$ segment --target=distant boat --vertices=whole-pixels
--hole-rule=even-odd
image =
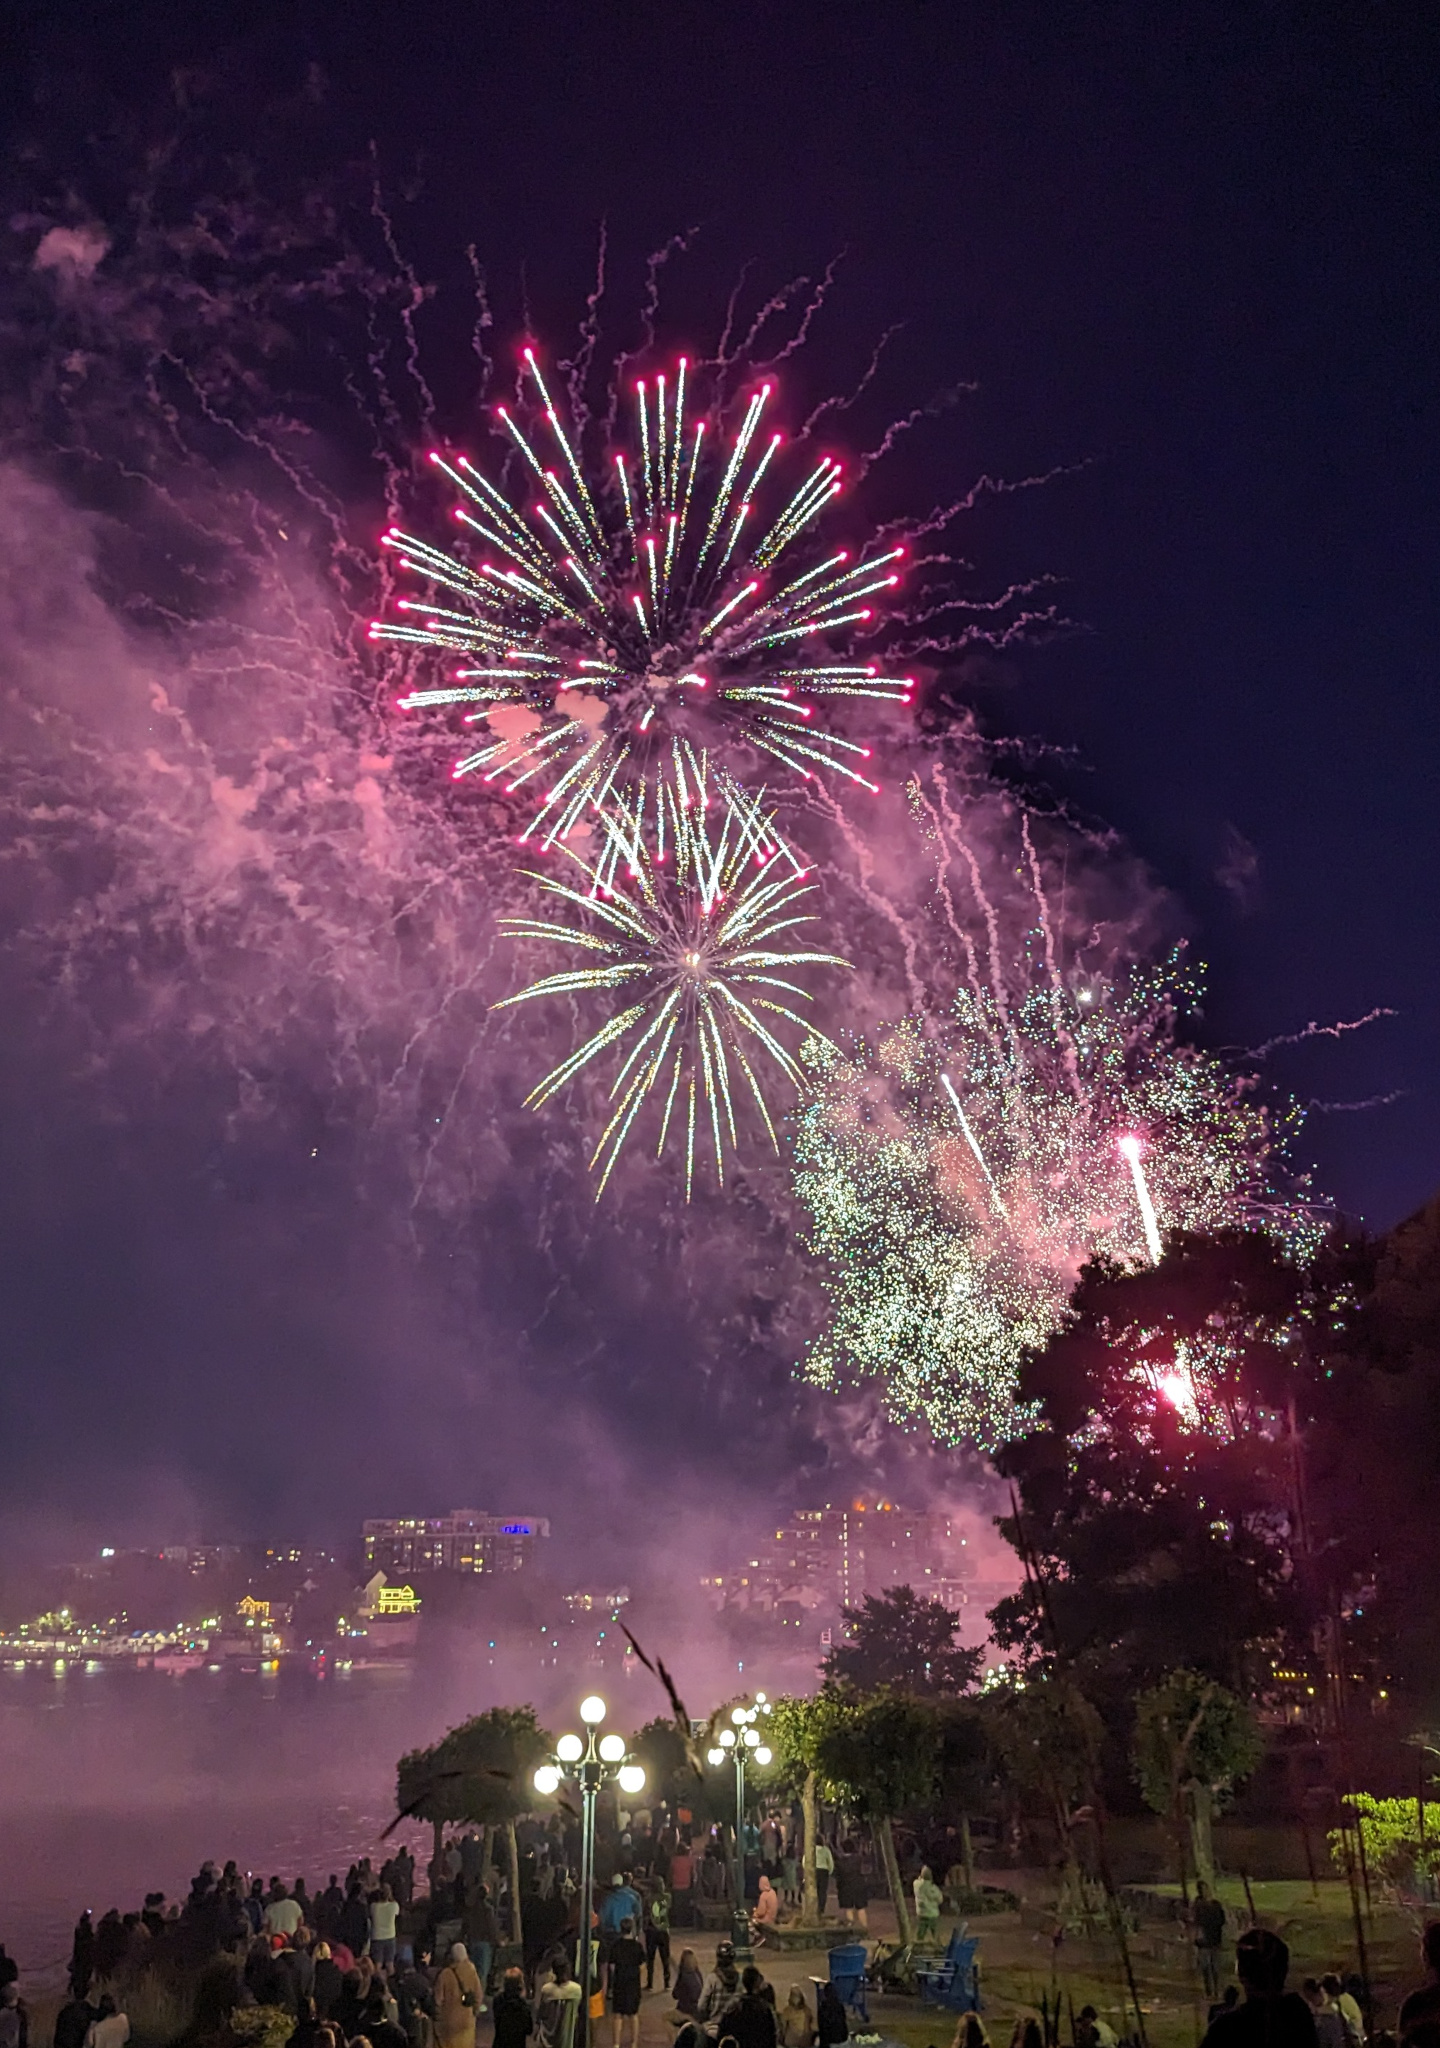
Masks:
[[[177,1673],[204,1668],[208,1660],[208,1652],[186,1652],[178,1651],[156,1653],[153,1659],[153,1668],[157,1671]]]

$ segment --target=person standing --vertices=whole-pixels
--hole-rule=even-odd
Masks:
[[[529,2037],[534,2030],[534,2018],[526,1999],[523,1972],[512,1968],[505,1970],[493,2010],[493,2048],[525,2048]]]
[[[581,1987],[573,1978],[567,1960],[558,1954],[552,1964],[550,1980],[541,1988],[538,2001],[537,2023],[541,2048],[573,2048],[582,1994]]]
[[[389,1884],[382,1884],[378,1893],[370,1902],[369,1952],[378,1969],[393,1970],[396,1954],[398,1917],[400,1910]]]
[[[664,1988],[668,1993],[671,1976],[670,1921],[670,1897],[663,1875],[656,1875],[654,1890],[649,1898],[645,1930],[646,1990],[653,1991],[655,1962],[658,1955],[661,1962]]]
[[[327,1943],[320,1941],[313,1950],[314,1972],[311,1993],[318,2020],[323,2021],[328,2019],[339,2003],[343,1987],[344,1973],[334,1959]]]
[[[331,1873],[327,1887],[316,1897],[314,1910],[316,1931],[324,1941],[331,1942],[338,1936],[345,1895],[338,1881],[338,1875]],[[258,1897],[258,1886],[252,1889],[252,1895]],[[258,1916],[254,1924],[258,1932]]]
[[[912,1884],[916,1918],[916,1942],[933,1941],[936,1937],[940,1912],[943,1904],[943,1894],[934,1879],[930,1866],[925,1864]]]
[[[618,1937],[623,1921],[628,1918],[632,1924],[632,1931],[642,1924],[640,1899],[633,1888],[621,1873],[615,1873],[609,1890],[602,1899],[599,1910],[599,1924],[602,1952]]]
[[[83,1999],[72,1997],[58,2012],[54,2025],[53,2048],[84,2048],[90,2027],[98,2016],[97,2009]]]
[[[303,1923],[303,1910],[299,1902],[290,1895],[277,1878],[272,1883],[272,1894],[265,1907],[263,1924],[265,1933],[272,1937],[278,1934],[289,1940]]]
[[[679,1840],[670,1857],[669,1880],[673,1903],[672,1923],[688,1926],[693,1924],[691,1909],[691,1896],[694,1879],[694,1860],[691,1845],[688,1839]]]
[[[476,2032],[476,2016],[482,2005],[480,1981],[463,1943],[457,1941],[451,1946],[447,1963],[438,1976],[435,1988],[436,2034],[439,2048],[475,2048]]]
[[[94,1972],[94,1930],[91,1912],[87,1908],[81,1915],[74,1930],[69,1971],[69,1986],[72,2000],[84,2000],[89,1989]]]
[[[607,1985],[613,2025],[612,2038],[613,2048],[621,2048],[625,2019],[631,2022],[631,2048],[639,2048],[639,2018],[641,2002],[641,1974],[646,1954],[635,1933],[635,1923],[628,1915],[621,1923],[619,1934],[610,1946]]]
[[[482,1882],[473,1887],[469,1894],[463,1918],[463,1930],[467,1951],[474,1963],[481,1985],[481,2013],[487,2009],[484,2001],[499,1936],[498,1921],[488,1885]]]
[[[815,1849],[815,1862],[818,1909],[821,1920],[825,1917],[831,1880],[836,1867],[834,1853],[828,1841],[822,1837],[817,1843]]]
[[[1192,1916],[1197,1957],[1207,1998],[1212,2001],[1218,1998],[1222,1968],[1222,1954],[1227,1916],[1223,1904],[1212,1895],[1209,1885],[1202,1881],[1197,1884]]]
[[[848,1837],[842,1844],[840,1855],[836,1863],[837,1903],[843,1921],[850,1926],[868,1932],[868,1892],[856,1844]]]

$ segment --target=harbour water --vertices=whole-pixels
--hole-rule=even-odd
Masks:
[[[460,1700],[455,1682],[404,1664],[317,1676],[308,1670],[158,1669],[123,1662],[59,1663],[0,1664],[0,1938],[36,1987],[59,1982],[78,1912],[137,1908],[148,1889],[181,1897],[203,1859],[232,1857],[257,1875],[324,1881],[329,1872],[380,1848],[378,1836],[393,1817],[394,1763],[406,1749],[428,1742],[486,1700]],[[390,1840],[408,1839],[424,1861],[429,1830],[409,1824]]]

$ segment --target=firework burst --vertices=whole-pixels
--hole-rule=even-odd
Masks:
[[[914,681],[855,657],[854,638],[871,627],[898,581],[904,546],[823,550],[815,528],[843,487],[841,463],[822,454],[784,496],[774,486],[783,436],[766,428],[773,387],[763,382],[728,422],[718,402],[697,409],[688,361],[634,386],[633,432],[590,470],[583,459],[588,430],[565,427],[532,349],[523,355],[539,414],[530,429],[502,406],[497,415],[527,491],[502,489],[465,456],[429,458],[458,494],[456,547],[447,551],[393,527],[383,541],[424,594],[398,600],[404,619],[373,623],[370,637],[462,657],[445,684],[409,690],[402,708],[474,706],[462,716],[485,730],[452,771],[538,798],[523,836],[551,846],[643,775],[675,777],[682,748],[728,744],[807,778],[827,771],[872,791],[868,746],[816,723],[817,699],[910,702]]]
[[[657,1157],[673,1131],[684,1148],[686,1196],[691,1194],[698,1141],[711,1147],[717,1178],[723,1183],[726,1154],[740,1143],[735,1088],[741,1081],[776,1151],[779,1146],[760,1074],[773,1069],[794,1088],[804,1086],[803,1071],[777,1028],[814,1029],[793,1005],[809,1001],[808,990],[792,977],[800,967],[848,965],[838,955],[796,947],[793,937],[814,918],[802,906],[814,887],[761,801],[711,777],[706,760],[681,745],[648,810],[644,785],[632,803],[618,800],[581,823],[586,839],[600,837],[593,857],[563,845],[575,879],[537,872],[532,879],[569,911],[566,920],[520,917],[501,920],[510,937],[563,946],[583,962],[544,976],[496,1006],[505,1007],[543,997],[605,994],[629,999],[535,1087],[527,1101],[537,1109],[603,1054],[620,1060],[609,1090],[612,1110],[590,1162],[599,1171],[598,1200],[638,1116],[652,1103],[659,1112]]]
[[[1219,1061],[1179,1041],[1178,1021],[1196,991],[1173,965],[1123,983],[1037,989],[1011,1009],[964,991],[943,1026],[907,1021],[851,1053],[815,1047],[816,1094],[800,1116],[796,1187],[812,1218],[810,1244],[826,1263],[832,1323],[805,1363],[806,1376],[826,1386],[857,1377],[881,1378],[896,1416],[921,1417],[947,1441],[968,1437],[990,1447],[1013,1430],[1015,1373],[1021,1354],[1052,1335],[1082,1264],[1097,1253],[1134,1266],[1155,1259],[1164,1231],[1264,1226],[1303,1241],[1308,1212],[1281,1204],[1268,1175],[1276,1138],[1272,1117]]]

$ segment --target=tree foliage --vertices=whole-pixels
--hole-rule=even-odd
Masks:
[[[1425,1888],[1420,1881],[1422,1871],[1431,1884],[1440,1876],[1440,1806],[1426,1802],[1423,1843],[1421,1835],[1421,1810],[1418,1798],[1379,1798],[1366,1793],[1347,1794],[1344,1803],[1358,1820],[1365,1853],[1365,1866],[1371,1877],[1377,1877],[1393,1898],[1417,1902]],[[1333,1861],[1342,1875],[1350,1872],[1354,1849],[1344,1829],[1331,1830],[1328,1841]]]
[[[866,1693],[836,1686],[819,1695],[826,1702],[814,1749],[817,1771],[826,1794],[865,1819],[892,1818],[928,1802],[933,1794],[939,1757],[939,1728],[935,1715],[924,1702],[890,1690]]]
[[[1164,1815],[1172,1809],[1175,1786],[1196,1782],[1221,1796],[1254,1771],[1264,1747],[1253,1712],[1245,1702],[1221,1685],[1192,1670],[1179,1669],[1142,1695],[1137,1704],[1134,1756],[1137,1781],[1151,1810]]]
[[[865,1691],[887,1688],[919,1697],[935,1697],[963,1692],[975,1683],[983,1663],[983,1650],[963,1647],[956,1642],[961,1617],[938,1599],[922,1598],[912,1587],[903,1585],[883,1590],[878,1596],[866,1595],[860,1607],[843,1609],[848,1639],[830,1650],[822,1666],[827,1679]]]
[[[1211,1825],[1215,1808],[1257,1765],[1265,1747],[1253,1713],[1247,1703],[1216,1681],[1190,1669],[1177,1669],[1138,1700],[1133,1750],[1134,1771],[1145,1800],[1156,1813],[1188,1824],[1196,1877],[1213,1885],[1215,1873]]]
[[[689,1810],[698,1823],[707,1827],[716,1819],[733,1819],[733,1787],[728,1777],[722,1780],[713,1775],[698,1777],[673,1716],[655,1718],[638,1731],[630,1747],[647,1774],[647,1797]]]
[[[814,1748],[817,1773],[828,1795],[871,1823],[882,1855],[902,1942],[912,1939],[908,1902],[901,1884],[893,1837],[893,1819],[909,1810],[928,1805],[934,1794],[940,1751],[940,1728],[934,1706],[912,1695],[888,1690],[865,1693],[830,1683],[819,1696],[826,1701]]]
[[[1313,1307],[1313,1287],[1268,1238],[1233,1231],[1213,1238],[1177,1237],[1158,1266],[1131,1272],[1100,1261],[1083,1270],[1063,1329],[1023,1364],[1019,1393],[1038,1410],[1039,1429],[1005,1447],[999,1462],[1016,1487],[1021,1511],[1000,1526],[1033,1567],[1034,1583],[993,1610],[996,1638],[1025,1664],[1044,1663],[1052,1633],[1088,1692],[1114,1706],[1181,1665],[1244,1689],[1257,1643],[1304,1636],[1309,1618],[1293,1566],[1293,1455],[1287,1432],[1291,1401],[1310,1381],[1300,1332]],[[1179,1361],[1188,1365],[1209,1409],[1201,1428],[1164,1394]]]
[[[992,1686],[982,1698],[989,1741],[1009,1783],[1024,1801],[1040,1808],[1055,1824],[1063,1840],[1067,1838],[1073,1812],[1091,1796],[1103,1732],[1100,1716],[1074,1683],[1064,1674],[1050,1671],[1029,1680],[1016,1679]]]
[[[553,1747],[550,1735],[539,1726],[533,1706],[495,1707],[451,1729],[437,1744],[405,1754],[397,1766],[397,1811],[409,1811],[437,1826],[448,1824],[507,1825],[534,1808],[536,1796],[532,1786],[533,1771]]]

